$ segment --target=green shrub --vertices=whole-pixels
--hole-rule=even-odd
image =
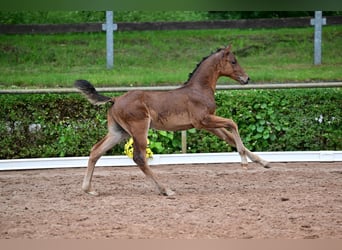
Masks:
[[[274,90],[226,91],[220,91],[216,92],[217,115],[233,119],[239,126],[241,137],[247,147],[254,151],[338,150],[342,150],[342,90],[338,89],[308,89]],[[42,157],[87,156],[92,146],[106,134],[106,115],[109,105],[103,106],[94,106],[89,103],[79,94],[39,94],[35,95],[0,95],[0,101],[2,105],[0,112],[0,159]],[[235,150],[218,138],[204,131],[198,131],[192,128],[187,135],[188,152],[225,152]],[[149,133],[150,147],[154,153],[179,153],[181,149],[181,137],[180,132],[151,131]],[[113,148],[108,154],[123,154],[123,143],[121,145]]]

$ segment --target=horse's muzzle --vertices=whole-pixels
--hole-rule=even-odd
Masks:
[[[239,80],[240,84],[245,85],[246,83],[247,85],[250,79],[248,75],[244,77],[240,77]]]

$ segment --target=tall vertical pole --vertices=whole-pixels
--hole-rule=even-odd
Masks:
[[[106,11],[106,23],[102,25],[102,29],[106,31],[106,48],[107,68],[109,69],[113,68],[114,64],[114,35],[113,33],[116,29],[117,31],[117,25],[113,23],[113,11]]]
[[[111,28],[113,23],[113,12],[111,11],[106,11],[106,42],[107,60],[107,67],[108,69],[113,68],[114,58],[113,52],[114,48],[113,39],[114,38],[113,31]]]
[[[186,130],[182,130],[181,133],[181,144],[182,152],[184,155],[187,151],[187,135]]]
[[[315,29],[314,36],[314,64],[317,65],[321,64],[321,58],[322,50],[321,52],[322,42],[322,25],[325,25],[326,23],[326,19],[324,18],[322,18],[322,11],[315,11],[315,18],[313,19],[311,19],[311,25],[314,25]]]

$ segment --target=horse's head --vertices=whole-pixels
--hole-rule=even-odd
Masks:
[[[250,79],[249,77],[244,71],[237,61],[236,57],[235,56],[231,50],[231,45],[228,46],[220,51],[221,59],[220,68],[219,66],[220,75],[226,76],[231,78],[237,81],[241,84],[247,84]]]

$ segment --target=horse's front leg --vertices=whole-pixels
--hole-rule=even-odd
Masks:
[[[246,155],[253,161],[259,162],[261,164],[265,167],[268,166],[269,163],[253,153],[246,148],[243,143],[239,133],[237,124],[233,120],[220,117],[213,115],[209,115],[200,122],[203,128],[213,133],[230,144],[236,147],[239,154],[241,158],[241,163],[243,167],[247,167],[248,163]],[[225,128],[229,128],[232,132],[227,131]]]
[[[232,133],[228,132],[225,128],[206,128],[206,130],[214,134],[225,141],[229,144],[237,148],[239,154],[241,158],[241,163],[242,167],[247,169],[248,163],[246,155],[247,153],[247,149],[246,149],[241,140],[240,150],[237,146],[236,141]],[[242,139],[239,136],[240,140]],[[242,146],[242,150],[241,148]]]
[[[161,195],[170,196],[176,194],[171,190],[167,188],[166,188],[161,184],[159,182],[149,166],[147,162],[146,156],[147,138],[147,134],[142,133],[135,136],[133,136],[134,143],[133,145],[134,149],[133,154],[133,159],[134,161],[143,172],[147,178],[151,180],[157,188]]]
[[[173,191],[167,188],[166,188],[161,184],[159,182],[156,177],[147,163],[146,156],[146,151],[139,151],[134,147],[133,159],[138,166],[143,172],[147,178],[151,180],[157,188],[160,194],[167,196],[170,196],[175,194]]]
[[[200,127],[206,129],[206,130],[223,128],[227,128],[231,130],[231,134],[232,136],[224,138],[226,140],[237,148],[237,150],[241,158],[241,165],[246,168],[247,168],[248,163],[246,155],[246,151],[240,136],[239,133],[237,124],[232,120],[213,115],[207,115],[205,118],[200,121]],[[219,132],[218,135],[219,137],[222,136]]]
[[[208,131],[214,134],[228,143],[234,147],[236,147],[234,139],[232,133],[228,131],[224,128],[218,128],[216,129],[205,129]],[[254,162],[256,162],[266,168],[269,168],[269,162],[261,158],[261,157],[250,151],[245,147],[245,149],[244,149],[248,157],[249,158]]]

